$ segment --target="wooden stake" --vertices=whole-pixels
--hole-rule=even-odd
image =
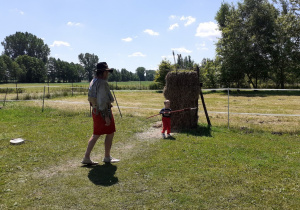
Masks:
[[[17,81],[16,83],[16,87],[17,99],[15,100],[18,100],[18,92],[17,85]]]
[[[208,113],[206,107],[202,91],[202,87],[203,83],[200,83],[200,94],[202,102],[203,107],[206,117],[208,125],[211,126],[211,124]]]
[[[42,112],[44,111],[44,105],[45,91],[45,86],[44,86],[43,99]]]
[[[5,106],[6,99],[8,92],[8,88],[7,88],[4,100],[3,106]]]

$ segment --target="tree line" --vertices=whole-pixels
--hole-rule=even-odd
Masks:
[[[96,65],[99,61],[98,56],[90,53],[80,54],[78,56],[79,63],[68,62],[53,57],[49,57],[50,53],[50,49],[47,44],[45,44],[43,40],[32,34],[27,32],[16,32],[15,34],[5,37],[4,41],[0,44],[5,48],[0,57],[0,82],[23,82],[29,83],[36,82],[34,83],[47,82],[80,82],[85,79],[89,81],[93,78]],[[114,69],[114,72],[109,77],[109,81],[153,81],[156,71],[152,70],[147,70],[143,67],[137,67],[135,74],[123,68],[120,70]]]

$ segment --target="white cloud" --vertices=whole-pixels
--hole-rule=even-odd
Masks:
[[[171,15],[170,14],[169,19],[176,19],[176,16],[175,15]]]
[[[196,44],[196,46],[197,50],[210,50],[206,47],[206,43],[204,42],[200,44]]]
[[[185,47],[180,47],[182,48],[174,48],[170,49],[180,53],[190,53],[193,51],[183,48]]]
[[[180,20],[185,21],[187,22],[183,25],[187,26],[190,25],[196,21],[196,18],[195,18],[191,16],[186,16],[188,17],[182,16],[180,19]]]
[[[147,33],[152,36],[157,36],[160,34],[158,32],[154,32],[154,31],[150,29],[146,29],[145,31],[144,29],[144,33]]]
[[[126,37],[128,38],[123,38],[122,41],[129,42],[131,42],[133,39],[130,37]]]
[[[70,47],[70,44],[68,42],[60,41],[54,41],[52,45],[49,46],[52,47],[58,46],[57,47],[63,46]]]
[[[130,55],[127,56],[129,57],[145,57],[146,55],[140,52],[136,52]]]
[[[218,29],[218,25],[216,23],[209,21],[211,22],[206,22],[200,23],[196,31],[196,32],[195,36],[211,38],[216,38],[221,36],[221,32]]]
[[[176,23],[171,25],[170,24],[169,30],[173,30],[177,27],[179,27],[178,23]]]
[[[68,22],[67,25],[70,26],[81,26],[83,24],[79,23],[73,22]]]

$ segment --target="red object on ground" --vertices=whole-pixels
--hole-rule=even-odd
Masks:
[[[165,132],[167,129],[167,134],[170,134],[171,130],[171,121],[170,117],[162,117],[163,127],[162,133],[166,133]]]
[[[95,114],[94,112],[92,113],[93,119],[93,125],[94,131],[93,129],[93,134],[96,135],[110,134],[115,132],[116,131],[115,126],[114,118],[112,114],[111,122],[109,126],[105,126],[105,121],[102,117],[101,113]]]

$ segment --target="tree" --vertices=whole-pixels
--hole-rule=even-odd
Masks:
[[[99,60],[98,56],[93,54],[87,53],[83,54],[82,52],[78,57],[80,64],[82,64],[86,72],[87,78],[90,82],[93,78],[94,72],[95,69],[96,71],[96,66]]]
[[[274,32],[273,46],[272,50],[270,54],[270,58],[272,69],[270,77],[276,83],[277,87],[284,88],[286,83],[295,83],[299,81],[300,62],[300,26],[299,24],[300,20],[300,16],[296,14],[294,8],[295,4],[289,4],[289,2],[281,0],[281,4],[282,6],[281,11],[281,15],[277,18],[276,23],[276,29]]]
[[[121,75],[122,81],[130,81],[131,80],[130,76],[130,72],[128,71],[124,68],[122,68],[121,71]]]
[[[56,80],[57,76],[56,59],[54,57],[50,57],[48,60],[47,65],[46,63],[47,76],[48,82],[52,82],[53,84]]]
[[[0,83],[1,81],[4,82],[8,79],[6,77],[7,65],[5,63],[3,58],[2,57],[1,55],[0,60]]]
[[[154,81],[159,83],[163,86],[165,86],[165,78],[168,72],[171,71],[172,67],[171,63],[169,62],[171,61],[166,60],[162,60],[160,64],[159,63],[159,68],[156,74],[155,79]]]
[[[146,81],[153,81],[155,77],[156,73],[156,71],[154,70],[146,70]]]
[[[28,83],[34,82],[38,83],[43,82],[45,81],[46,75],[46,69],[44,63],[39,59],[25,55],[23,55],[17,57],[16,62],[18,63],[22,70],[21,75],[20,73],[19,78],[20,82],[30,82]]]
[[[109,81],[118,81],[116,82],[122,81],[122,76],[120,71],[112,68],[113,70],[113,72],[109,74],[108,82]]]
[[[145,73],[146,69],[143,67],[139,67],[136,69],[136,73],[140,80],[141,81],[145,81]]]
[[[254,88],[258,88],[258,81],[268,78],[270,50],[272,39],[274,39],[274,35],[275,21],[277,17],[277,12],[274,6],[270,4],[267,0],[246,0],[242,3],[239,3],[237,10],[234,6],[230,6],[227,4],[223,4],[216,16],[220,29],[222,33],[222,38],[218,41],[217,48],[217,53],[222,62],[222,77],[225,83],[229,84],[232,83],[240,84],[246,76],[248,81]]]
[[[26,32],[25,33],[21,32],[16,32],[15,34],[5,37],[4,41],[0,43],[4,48],[4,53],[12,59],[16,59],[18,56],[27,55],[42,60],[45,64],[47,61],[47,59],[50,53],[50,49],[46,43],[45,45],[43,40],[30,33]]]

